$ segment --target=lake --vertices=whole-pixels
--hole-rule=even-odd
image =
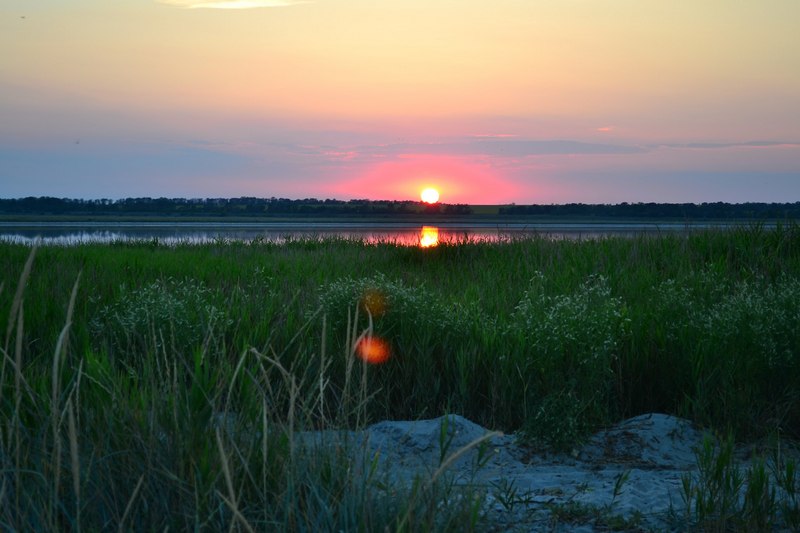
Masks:
[[[355,222],[181,222],[104,222],[0,222],[0,241],[30,244],[37,242],[42,245],[73,245],[85,243],[110,243],[122,241],[157,241],[163,244],[199,244],[220,241],[247,241],[260,240],[280,243],[303,238],[322,238],[329,237],[359,239],[369,242],[389,241],[411,246],[430,246],[449,241],[494,241],[538,235],[556,239],[579,239],[600,238],[613,235],[632,236],[644,233],[683,232],[701,229],[731,227],[731,224],[644,223],[640,222],[620,223],[555,222],[541,223],[502,223],[450,222],[434,224]]]

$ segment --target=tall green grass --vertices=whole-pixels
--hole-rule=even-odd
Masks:
[[[492,428],[517,432],[530,445],[572,449],[590,430],[624,417],[652,411],[674,413],[741,438],[756,438],[778,431],[784,436],[800,437],[800,226],[788,225],[769,230],[755,226],[735,230],[577,241],[537,238],[475,244],[454,241],[429,250],[343,240],[302,239],[285,244],[222,242],[198,246],[162,246],[152,242],[41,248],[31,263],[27,247],[0,243],[0,324],[6,324],[0,373],[0,458],[3,468],[0,521],[4,528],[131,527],[136,529],[249,527],[299,530],[434,526],[443,528],[477,521],[475,496],[463,497],[446,517],[431,509],[433,498],[412,497],[404,490],[438,490],[437,485],[391,488],[366,466],[354,478],[342,457],[295,448],[294,433],[305,429],[352,428],[382,419],[409,419],[457,413]],[[385,365],[364,365],[355,355],[355,346],[363,333],[382,337],[392,348]]]
[[[346,412],[341,404],[336,412],[321,409],[329,387],[324,351],[313,355],[295,351],[292,357],[250,347],[231,359],[215,338],[218,314],[203,306],[211,294],[189,283],[160,281],[135,296],[122,289],[119,302],[99,308],[92,345],[80,347],[72,340],[80,283],[76,280],[68,297],[61,329],[47,354],[34,354],[26,324],[27,289],[33,284],[32,253],[20,276],[19,287],[11,302],[0,370],[0,527],[4,530],[243,530],[310,531],[403,530],[460,531],[478,526],[481,492],[453,487],[442,474],[461,450],[443,456],[439,470],[426,480],[418,477],[411,485],[397,484],[362,447],[358,439],[345,435],[315,444],[299,437],[301,429],[337,427],[336,420],[364,420],[364,403],[370,396],[362,384],[343,391],[359,400]],[[343,355],[353,362],[355,338],[349,338]],[[307,364],[312,358],[321,361],[318,375],[311,375]],[[182,294],[193,305],[171,305]],[[352,330],[359,338],[371,331]],[[117,329],[130,328],[131,335],[121,334]],[[176,331],[176,325],[185,325],[187,332]],[[183,294],[188,285],[198,290]]]
[[[323,316],[327,321],[327,351],[341,354],[348,314],[368,289],[384,295],[388,302],[386,314],[372,318],[376,333],[389,339],[394,355],[387,365],[371,368],[367,380],[383,393],[370,406],[370,418],[435,416],[448,408],[495,427],[517,429],[540,416],[546,402],[593,406],[584,425],[647,411],[666,411],[755,436],[778,426],[792,434],[797,426],[798,280],[800,276],[800,229],[791,224],[772,231],[755,226],[735,230],[581,241],[554,241],[543,238],[511,240],[496,244],[447,243],[429,250],[349,241],[304,239],[285,244],[221,242],[213,245],[166,247],[151,243],[41,248],[26,293],[26,351],[33,360],[49,357],[48,339],[57,337],[67,301],[63,301],[79,271],[83,271],[70,343],[76,351],[100,353],[135,375],[144,353],[171,352],[184,367],[202,350],[216,368],[236,360],[246,348],[271,349],[287,368],[306,358],[309,376],[319,372],[312,356],[321,350]],[[3,245],[0,259],[10,287],[29,253],[24,246]],[[343,387],[342,358],[331,357],[332,390]],[[13,294],[9,290],[0,296],[0,319],[5,322]],[[361,311],[359,328],[367,325],[366,312]]]

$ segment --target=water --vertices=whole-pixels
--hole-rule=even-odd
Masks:
[[[124,241],[157,241],[162,244],[198,244],[221,241],[248,241],[259,240],[279,243],[302,238],[323,238],[330,237],[360,239],[369,242],[389,241],[408,246],[430,246],[449,241],[493,241],[537,235],[555,239],[586,239],[617,235],[637,235],[642,233],[681,232],[697,229],[730,227],[724,224],[646,223],[590,223],[576,222],[554,223],[465,223],[451,222],[432,225],[401,223],[325,222],[273,222],[263,223],[173,222],[0,222],[0,241],[30,244],[37,242],[42,245],[75,245],[85,243],[108,243]]]

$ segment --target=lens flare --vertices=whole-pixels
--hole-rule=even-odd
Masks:
[[[389,345],[386,341],[378,337],[372,336],[362,338],[356,346],[356,353],[364,362],[371,364],[380,364],[385,363],[389,359],[391,352]]]
[[[364,311],[369,313],[373,317],[381,317],[387,310],[387,299],[384,293],[378,289],[374,288],[369,288],[364,291],[360,300],[361,307]]]
[[[439,243],[439,231],[438,227],[428,226],[423,226],[421,229],[419,239],[419,245],[421,248],[425,248],[437,246]]]

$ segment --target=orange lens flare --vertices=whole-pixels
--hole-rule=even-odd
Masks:
[[[368,312],[373,317],[381,317],[387,310],[387,300],[385,295],[378,289],[371,288],[364,291],[360,301],[361,306],[363,310]]]
[[[419,241],[419,245],[421,248],[425,248],[437,246],[439,243],[439,231],[438,227],[427,226],[423,226],[420,233]]]
[[[378,337],[364,337],[356,346],[356,353],[364,362],[371,364],[381,364],[386,362],[389,358],[391,353],[389,345],[386,341]]]

